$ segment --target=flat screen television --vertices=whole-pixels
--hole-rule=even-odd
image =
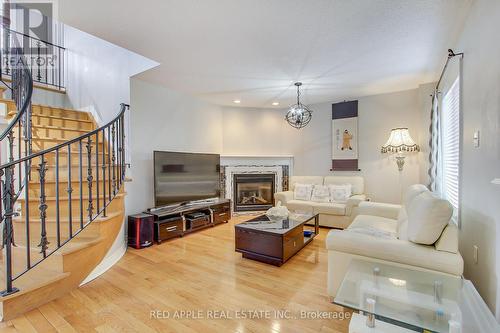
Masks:
[[[179,152],[174,152],[154,151],[154,179],[155,207],[165,206],[170,204],[183,203],[191,201],[219,197],[220,193],[220,155],[216,154],[187,153]]]

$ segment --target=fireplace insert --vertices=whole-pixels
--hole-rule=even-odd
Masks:
[[[274,202],[275,180],[275,174],[234,174],[233,177],[234,192],[233,199],[235,212],[250,211],[263,211],[272,207]]]

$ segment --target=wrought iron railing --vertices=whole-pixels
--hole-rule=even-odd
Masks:
[[[33,88],[32,76],[22,49],[15,39],[12,44],[7,43],[8,47],[2,47],[0,51],[0,55],[3,59],[3,52],[8,49],[9,55],[15,65],[10,69],[12,78],[10,88],[11,94],[16,106],[16,112],[4,131],[0,135],[0,145],[6,147],[9,163],[19,160],[23,157],[29,156],[32,150],[31,113],[31,100]],[[12,224],[8,225],[5,221],[12,220],[14,203],[21,192],[23,188],[23,184],[27,178],[23,180],[21,166],[19,165],[17,171],[14,166],[7,169],[0,169],[0,217],[2,222],[2,247],[5,248],[5,257],[11,257],[12,233]],[[30,174],[31,165],[28,163],[24,172],[25,176]],[[12,265],[7,265],[5,269],[7,275],[11,274]],[[6,291],[13,291],[11,280],[7,286]],[[2,26],[2,37],[5,37],[5,32],[6,28]],[[1,180],[3,176],[7,182]],[[1,43],[5,46],[3,39]]]
[[[0,166],[0,179],[2,184],[3,198],[2,214],[4,225],[4,233],[6,288],[2,295],[7,295],[18,291],[13,286],[14,281],[36,266],[75,237],[99,216],[106,217],[108,207],[120,190],[125,177],[125,135],[124,116],[128,105],[121,104],[120,113],[107,124],[88,133],[48,149],[42,150]],[[24,229],[24,235],[14,237],[14,202],[21,197],[21,190],[24,195],[21,200],[24,214],[20,219]],[[16,242],[26,244],[26,250],[21,263],[14,263],[11,249]],[[35,186],[34,191],[39,198],[34,201],[30,196],[30,186]],[[53,239],[49,239],[47,227],[50,219],[52,234]],[[37,165],[37,172],[29,176],[31,165]],[[36,238],[30,228],[36,226],[40,229]],[[16,186],[15,177],[25,179],[21,185]],[[20,170],[21,174],[14,176],[15,170]],[[55,184],[51,189],[47,188],[48,183]],[[38,248],[38,253],[33,253],[33,248]],[[16,264],[17,271],[13,271],[13,264]],[[30,212],[35,208],[37,212]]]
[[[2,45],[1,70],[0,72],[2,79],[8,78],[12,78],[16,66],[15,59],[10,50],[21,48],[32,75],[33,81],[43,86],[60,91],[65,91],[65,48],[29,35],[5,27],[2,31]]]

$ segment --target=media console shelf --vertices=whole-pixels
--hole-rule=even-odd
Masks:
[[[227,223],[231,217],[231,204],[230,200],[224,199],[213,202],[179,206],[174,208],[156,209],[149,209],[146,213],[154,215],[154,236],[157,243],[176,237],[181,237],[185,234],[222,223]]]

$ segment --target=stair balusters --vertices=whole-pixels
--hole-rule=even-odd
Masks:
[[[3,175],[5,170],[5,180],[2,184],[3,200],[4,211],[3,216],[4,225],[3,226],[3,231],[2,248],[5,249],[5,254],[6,258],[5,263],[6,285],[6,289],[0,293],[1,296],[6,296],[18,291],[18,289],[13,287],[12,280],[12,269],[12,261],[8,258],[12,258],[12,246],[15,246],[14,239],[14,233],[12,221],[12,218],[14,214],[13,209],[14,187],[13,189],[14,180],[13,176],[14,170],[14,166],[10,166],[0,171],[0,175]]]
[[[2,198],[0,208],[4,225],[2,242],[5,249],[6,279],[6,289],[0,295],[7,295],[17,291],[12,283],[79,234],[102,213],[105,217],[106,208],[119,193],[125,177],[124,166],[124,114],[128,106],[122,103],[119,115],[113,120],[102,127],[51,148],[35,152],[30,155],[15,159],[13,144],[9,148],[9,162],[0,166],[0,193]],[[14,272],[12,260],[12,247],[14,243],[14,227],[13,223],[14,205],[24,188],[23,222],[25,222],[25,238],[20,238],[26,247],[26,268]],[[35,221],[30,221],[30,192],[30,186],[35,186],[39,186],[39,193],[34,192],[39,198],[38,210],[40,234],[40,241],[37,246],[41,254],[41,258],[31,255],[30,229]],[[88,208],[88,221],[84,222],[83,211],[84,207],[83,168],[85,160],[87,164]],[[79,198],[73,197],[73,162],[79,171]],[[38,161],[38,181],[30,181],[30,172],[33,161]],[[80,226],[74,230],[73,225],[73,207],[80,216]],[[64,217],[68,219],[68,236],[61,231],[61,221]],[[10,129],[3,136],[13,143],[15,141],[14,130]],[[54,228],[48,228],[48,223],[55,223],[55,241],[53,246],[49,241]],[[68,204],[61,206],[61,192],[66,192]],[[72,205],[73,199],[80,200],[80,210]],[[78,158],[73,158],[72,146],[78,148]],[[67,163],[67,173],[61,173],[61,163]],[[66,190],[61,191],[64,180],[68,182]],[[16,181],[17,177],[23,178],[19,186]],[[67,153],[67,158],[61,159],[61,153]],[[68,211],[63,214],[62,207],[67,207]],[[17,170],[23,170],[24,175],[19,171],[19,175],[15,174]],[[94,176],[97,188],[93,189]],[[60,178],[67,175],[67,180]],[[95,143],[95,151],[91,150]],[[47,185],[55,186],[55,190]],[[82,157],[86,153],[86,160]],[[102,193],[100,185],[102,181]],[[55,201],[55,207],[51,204]],[[102,180],[100,175],[102,169]]]
[[[71,145],[70,143],[67,147],[68,157],[67,161],[68,177],[67,196],[68,194],[68,212],[69,212],[68,216],[69,234],[69,238],[73,237],[72,213],[72,193],[73,191],[71,183],[72,176],[71,175],[72,164],[71,153]]]
[[[100,202],[99,183],[99,131],[97,131],[96,134],[96,140],[95,138],[96,144],[96,148],[95,152],[96,164],[95,170],[96,178],[96,208],[99,215],[100,207]]]
[[[105,142],[105,129],[103,129],[102,132],[103,143],[102,156],[102,164],[103,184],[102,189],[103,191],[103,217],[106,217],[106,170],[105,147],[106,147]],[[99,184],[96,185],[99,186]]]
[[[36,246],[40,247],[40,252],[43,256],[43,258],[47,258],[47,252],[49,242],[47,238],[46,227],[46,219],[47,215],[46,211],[48,207],[46,202],[45,187],[45,183],[46,179],[45,178],[47,169],[45,157],[42,153],[40,158],[40,162],[38,170],[39,174],[40,190],[40,202],[39,207],[40,215],[41,235],[40,243]],[[29,205],[29,202],[26,202],[25,205]],[[27,244],[28,247],[31,244]]]
[[[112,178],[113,194],[114,196],[116,193],[116,189],[117,185],[116,180],[116,172],[115,163],[116,159],[115,154],[115,125],[113,122],[111,131],[112,135],[112,144],[111,142],[112,149],[111,154],[112,168],[113,174]]]
[[[0,144],[7,138],[8,150],[8,162],[0,166],[0,176],[3,207],[0,206],[0,214],[3,224],[3,235],[2,244],[5,250],[5,278],[6,288],[0,295],[5,296],[14,293],[19,290],[13,287],[13,279],[12,246],[14,246],[14,231],[13,227],[14,205],[28,181],[31,174],[31,160],[21,161],[22,155],[22,140],[24,140],[24,156],[28,156],[31,152],[31,99],[33,88],[32,76],[24,54],[24,49],[17,38],[12,38],[11,31],[7,26],[1,26],[2,31],[0,45],[0,58],[5,67],[1,66],[2,73],[11,76],[11,96],[15,103],[17,111],[5,130],[0,135]],[[29,249],[26,249],[26,271],[32,267]],[[14,144],[15,139],[14,132],[16,126],[18,130],[17,139],[17,162],[15,161]],[[26,240],[29,241],[29,225],[26,225]],[[24,162],[24,176],[23,173],[22,162]],[[26,221],[30,220],[28,215]],[[18,181],[16,187],[16,178]]]
[[[88,192],[89,190],[88,197],[88,207],[87,212],[88,210],[89,221],[92,221],[93,210],[92,191],[92,183],[93,179],[92,172],[92,161],[91,163],[92,155],[92,140],[90,135],[88,139],[86,147],[87,148],[88,162],[87,176],[88,186]]]

